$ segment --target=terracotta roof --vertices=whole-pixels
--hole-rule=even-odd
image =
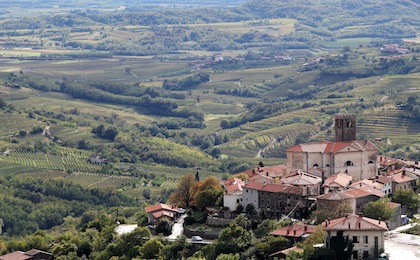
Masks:
[[[397,173],[397,174],[390,176],[393,180],[394,182],[398,183],[402,183],[412,181],[416,180],[415,179],[405,174],[401,173]]]
[[[303,195],[303,188],[301,187],[292,186],[286,185],[269,183],[265,184],[260,183],[256,182],[250,182],[243,187],[245,188],[252,189],[256,190],[261,191],[276,193],[281,193],[299,195]]]
[[[383,188],[384,184],[372,180],[364,179],[365,180],[361,180],[354,183],[349,186],[351,188],[360,188],[364,187],[373,188],[380,190]]]
[[[352,197],[357,198],[363,197],[371,195],[374,195],[378,197],[383,197],[386,195],[380,191],[376,189],[367,187],[362,187],[364,188],[354,188],[343,191],[341,191],[341,193],[352,196]]]
[[[34,256],[27,255],[23,252],[19,251],[17,251],[1,256],[0,255],[0,260],[21,260],[32,259],[33,257]]]
[[[146,212],[150,213],[161,210],[167,210],[175,212],[178,212],[178,208],[170,206],[171,205],[161,204],[155,204],[157,205],[152,205],[145,208]]]
[[[393,202],[388,201],[387,204],[390,205],[391,208],[396,208],[400,206],[401,206],[401,204]]]
[[[271,235],[298,238],[306,234],[311,234],[315,232],[317,228],[317,226],[310,225],[304,224],[293,224],[295,225],[286,226],[278,229],[270,233]]]
[[[166,210],[163,210],[159,211],[150,213],[152,214],[154,218],[159,218],[163,216],[168,216],[166,217],[174,218],[174,213]]]
[[[225,194],[242,193],[242,185],[239,183],[233,183],[235,184],[231,184],[227,186],[225,186]]]
[[[291,174],[281,178],[281,182],[285,184],[296,185],[311,185],[320,184],[322,180],[318,177],[314,175],[307,173],[300,172],[296,172],[296,173]]]
[[[241,173],[244,173],[251,177],[258,174],[263,173],[266,175],[268,173],[269,176],[280,176],[284,175],[287,171],[287,166],[283,165],[274,165],[274,166],[256,167],[258,168],[249,169]]]
[[[376,176],[375,181],[376,179],[376,183],[377,182],[384,184],[391,182],[392,182],[392,178],[381,175],[380,176]]]
[[[253,175],[251,178],[250,176],[248,181],[252,182],[256,181],[254,182],[267,183],[273,183],[274,181],[274,179],[272,177],[263,175],[264,174],[256,174],[258,175]]]
[[[301,144],[295,146],[288,149],[287,148],[287,152],[300,152],[317,153],[315,152],[324,153],[336,153],[348,147],[351,147],[356,150],[360,151],[379,150],[371,141],[367,140],[354,140],[352,141],[333,142],[327,141],[321,141],[317,143],[313,143]]]
[[[338,187],[345,188],[349,186],[353,178],[353,177],[349,175],[344,172],[340,172],[335,174],[334,174],[326,178],[324,183],[323,186],[324,187]]]
[[[344,200],[353,199],[353,196],[345,194],[341,192],[335,191],[328,193],[318,196],[317,199],[324,200]]]
[[[326,231],[369,231],[373,230],[380,231],[387,231],[388,229],[386,223],[383,221],[378,220],[360,216],[356,215],[349,215],[349,216],[331,220],[328,220],[322,223],[323,229]]]
[[[294,251],[296,252],[303,253],[304,251],[305,250],[296,246],[294,246],[289,248],[270,254],[269,257],[279,257],[286,256],[290,254],[290,252]]]

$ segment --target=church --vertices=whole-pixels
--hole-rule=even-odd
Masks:
[[[370,140],[356,140],[356,120],[354,115],[348,114],[338,114],[335,118],[335,134],[336,138],[335,142],[329,141],[322,141],[315,143],[300,144],[290,148],[286,151],[287,157],[287,166],[289,170],[302,170],[306,171],[314,167],[323,169],[325,172],[325,176],[319,176],[325,178],[335,173],[342,172],[346,172],[353,177],[353,181],[374,178],[377,174],[377,163],[378,149]]]

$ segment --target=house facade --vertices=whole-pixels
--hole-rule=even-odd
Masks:
[[[307,209],[309,205],[306,190],[301,187],[297,187],[288,185],[274,184],[265,184],[253,182],[243,186],[243,202],[245,207],[248,204],[253,204],[258,211],[259,214],[271,218],[280,218],[282,214],[290,214],[297,219],[307,215]]]
[[[323,228],[327,233],[326,244],[329,249],[331,249],[331,239],[336,236],[338,232],[343,231],[343,236],[347,236],[353,243],[352,259],[356,259],[375,258],[379,257],[379,254],[384,251],[384,234],[388,229],[386,223],[383,221],[369,218],[358,215],[351,215],[333,220],[328,220],[322,223]]]

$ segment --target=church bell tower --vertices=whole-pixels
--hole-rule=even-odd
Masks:
[[[356,118],[354,114],[337,114],[335,117],[335,130],[336,142],[345,141],[351,141],[356,140]]]

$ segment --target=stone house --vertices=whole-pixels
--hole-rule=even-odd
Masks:
[[[291,216],[298,218],[306,217],[309,205],[308,196],[304,188],[287,185],[277,184],[265,184],[254,182],[250,182],[243,187],[243,202],[245,206],[252,203],[259,214],[271,218],[279,218],[283,214],[287,214],[291,213]]]
[[[402,209],[401,204],[393,202],[388,202],[389,206],[393,209],[393,214],[390,219],[385,221],[389,229],[391,230],[401,226],[402,224],[402,217],[401,219]]]
[[[329,193],[326,193],[317,197],[316,205],[318,210],[323,210],[327,212],[336,212],[338,208],[341,204],[345,204],[349,206],[353,209],[353,214],[356,208],[356,201],[354,197],[350,195],[345,194],[336,190],[333,191]]]
[[[360,187],[358,188],[354,188],[343,191],[340,193],[353,197],[355,200],[355,207],[353,207],[353,213],[357,213],[362,212],[363,206],[370,202],[376,201],[377,200],[385,196],[386,195],[379,190],[373,188],[367,187]]]
[[[289,185],[299,187],[303,187],[301,188],[306,189],[306,192],[307,196],[317,196],[320,194],[321,178],[305,172],[298,171],[298,172],[293,173],[288,175],[281,178],[280,182],[285,185]]]
[[[353,243],[352,259],[378,258],[380,253],[384,251],[384,235],[388,228],[384,221],[369,218],[358,215],[351,215],[344,217],[326,221],[322,223],[323,228],[327,233],[326,244],[329,249],[331,249],[331,239],[336,236],[338,232],[342,231],[344,236],[349,237]]]
[[[399,189],[412,189],[416,187],[417,187],[416,182],[417,178],[410,176],[412,174],[409,174],[404,170],[400,172],[393,175],[388,176],[388,177],[392,178],[393,182],[392,186],[392,190],[393,192]]]

